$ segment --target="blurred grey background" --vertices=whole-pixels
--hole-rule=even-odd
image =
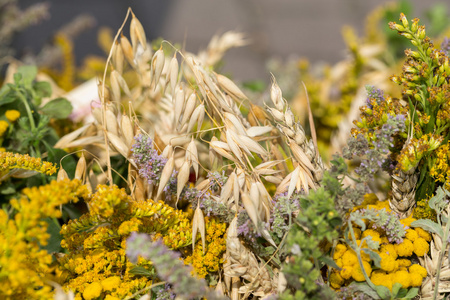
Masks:
[[[223,72],[232,74],[236,79],[249,80],[267,78],[266,62],[268,58],[278,58],[285,60],[291,57],[306,57],[313,62],[321,61],[329,63],[333,63],[343,58],[345,54],[345,47],[341,34],[342,26],[347,25],[357,28],[360,34],[364,29],[364,19],[371,10],[390,1],[348,0],[172,0],[53,0],[47,1],[50,5],[50,17],[15,36],[13,46],[19,55],[31,51],[37,51],[50,40],[56,31],[78,14],[89,13],[96,19],[96,25],[87,32],[83,32],[75,41],[75,49],[78,63],[88,54],[103,54],[97,45],[97,31],[100,26],[107,26],[116,31],[120,26],[126,14],[127,8],[131,7],[143,25],[149,39],[161,37],[172,42],[184,44],[187,50],[194,52],[206,47],[212,35],[230,30],[243,31],[252,43],[245,47],[230,50],[226,56]],[[449,1],[427,0],[410,0],[414,12],[408,18],[420,16],[433,5],[440,2],[449,3]],[[22,9],[41,1],[19,0],[19,4]]]

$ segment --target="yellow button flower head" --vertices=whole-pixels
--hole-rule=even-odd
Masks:
[[[342,244],[338,244],[335,249],[334,251],[333,258],[334,259],[336,260],[342,257],[343,255],[347,250],[347,249],[346,245]]]
[[[392,244],[383,244],[382,246],[381,244],[380,252],[391,256],[395,259],[397,259],[398,255],[394,245]]]
[[[411,273],[415,273],[419,274],[422,278],[425,278],[427,276],[427,272],[425,268],[417,264],[414,264],[409,267],[409,272]]]
[[[423,277],[416,273],[410,273],[411,285],[413,287],[418,287],[422,285]]]
[[[342,257],[343,265],[346,266],[350,266],[354,265],[358,263],[358,260],[356,255],[354,251],[350,249],[344,253]]]
[[[342,270],[340,272],[340,276],[341,274],[342,278],[347,279],[351,278],[353,270],[353,266],[343,266]]]
[[[406,271],[405,271],[401,270],[403,271],[398,271],[393,274],[392,277],[392,282],[395,283],[399,283],[403,286],[401,287],[406,289],[406,288],[410,287],[411,283],[411,281],[410,274]]]
[[[116,288],[120,285],[121,280],[119,276],[113,276],[102,280],[101,285],[104,291],[111,291]]]
[[[11,122],[13,122],[17,120],[20,116],[20,112],[16,110],[7,110],[5,113],[5,117]]]
[[[399,265],[399,267],[407,267],[411,266],[411,261],[407,259],[398,259],[397,261]]]
[[[405,226],[410,227],[411,223],[415,221],[416,221],[416,219],[412,217],[407,217],[409,218],[401,219],[400,222]]]
[[[376,285],[381,285],[386,287],[392,290],[392,286],[393,284],[391,279],[391,275],[386,273],[379,270],[372,272],[371,279],[372,282]]]
[[[427,241],[425,239],[421,238],[417,238],[414,242],[413,244],[414,248],[414,253],[418,256],[424,256],[429,250],[429,245]]]
[[[3,136],[7,129],[9,125],[9,123],[3,120],[0,120],[0,137]]]
[[[430,233],[429,233],[423,229],[419,227],[415,228],[414,230],[418,233],[419,237],[424,238],[426,241],[430,242],[431,241],[431,237]]]
[[[363,273],[361,269],[359,264],[353,267],[352,276],[356,281],[365,281],[365,278]],[[363,265],[364,269],[368,276],[370,276],[372,271],[372,269],[369,263],[365,261],[363,261]]]
[[[402,243],[398,244],[395,245],[395,249],[397,250],[397,254],[400,256],[407,257],[412,255],[414,248],[413,244],[410,240],[406,239],[404,239],[404,241]]]
[[[89,284],[84,291],[83,294],[84,299],[89,300],[96,298],[100,296],[102,291],[102,285],[98,282],[94,282],[90,284]]]
[[[385,271],[390,272],[394,271],[398,266],[398,264],[393,257],[385,253],[381,253],[380,255],[381,259],[380,265],[381,269]]]
[[[406,238],[413,242],[419,237],[418,233],[415,230],[411,229],[407,229],[406,232]]]
[[[341,287],[344,282],[344,280],[340,275],[340,274],[336,272],[332,272],[330,276],[330,283],[333,288],[337,289]]]
[[[377,241],[377,242],[381,243],[380,234],[376,231],[372,229],[366,229],[362,234],[362,238],[364,238],[368,236],[371,236],[373,241]]]

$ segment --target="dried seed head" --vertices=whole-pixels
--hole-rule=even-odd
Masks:
[[[285,116],[284,114],[286,124],[287,126],[292,127],[294,125],[295,119],[294,115],[291,110],[290,107],[288,107],[285,112]]]
[[[172,94],[173,95],[178,80],[178,76],[179,66],[178,61],[176,57],[176,53],[175,53],[173,58],[171,59],[167,73],[166,80],[166,84],[170,83]]]
[[[136,53],[136,49],[138,45],[138,41],[144,49],[147,47],[146,37],[145,32],[142,25],[138,19],[136,18],[134,14],[133,13],[132,18],[130,25],[130,35],[132,42],[134,53]]]
[[[60,169],[57,174],[57,181],[61,181],[67,179],[69,179],[67,172],[63,169],[62,164],[60,168]]]
[[[175,120],[175,124],[178,124],[185,105],[185,95],[184,91],[183,86],[181,83],[176,90],[175,95],[174,104]]]
[[[120,87],[117,74],[119,73],[115,70],[113,70],[110,75],[110,81],[112,96],[114,102],[119,103],[120,103],[121,96]]]
[[[133,49],[128,39],[122,34],[121,33],[120,44],[120,45],[124,55],[128,62],[131,66],[135,66],[134,56]]]
[[[158,188],[156,199],[159,199],[162,192],[164,188],[167,184],[169,181],[171,176],[174,169],[174,159],[173,154],[172,154],[166,163],[162,171],[160,181]]]
[[[206,245],[205,224],[204,216],[202,210],[201,210],[198,205],[193,217],[192,234],[192,239],[193,251],[194,251],[197,232],[200,231],[201,237],[202,238],[203,254],[205,254]]]
[[[199,165],[198,160],[199,162],[197,147],[193,138],[192,137],[191,141],[188,146],[186,152],[186,160],[193,166],[196,176],[197,179],[198,177]]]
[[[193,112],[195,108],[196,102],[196,95],[197,94],[193,93],[187,99],[185,108],[183,112],[183,116],[181,122],[181,126],[183,126],[188,123],[187,122],[190,117],[192,117]]]
[[[119,44],[119,41],[116,41],[114,45],[112,56],[112,63],[114,67],[115,71],[116,69],[118,73],[121,74],[123,73],[123,70],[124,56],[122,48]]]
[[[128,147],[131,148],[132,144],[133,146],[134,141],[133,136],[134,138],[134,133],[133,126],[130,119],[128,115],[124,114],[121,119],[121,128],[122,134],[125,140]]]
[[[274,77],[272,77],[273,82],[272,84],[270,93],[271,99],[278,111],[283,111],[284,107],[284,101],[282,97],[282,92],[277,83]]]
[[[74,179],[77,179],[83,181],[84,176],[85,178],[86,168],[86,160],[84,155],[83,152],[78,162],[76,167]]]
[[[177,203],[178,201],[182,191],[189,179],[190,171],[190,165],[188,161],[184,161],[184,162],[179,171],[177,178]]]
[[[130,148],[126,145],[124,141],[116,135],[110,132],[107,132],[107,135],[108,139],[110,142],[119,153],[124,157],[128,159],[129,158]],[[134,161],[130,160],[128,161],[132,162]]]
[[[248,99],[247,98],[243,92],[235,85],[235,83],[226,77],[220,74],[215,74],[218,82],[219,86],[223,89],[229,94],[240,100],[244,99]]]
[[[159,50],[154,53],[152,60],[152,81],[154,82],[155,90],[157,86],[164,67],[165,59],[163,50],[161,45]]]
[[[284,114],[276,109],[272,108],[267,108],[267,109],[269,112],[277,122],[284,122]]]
[[[117,136],[119,135],[119,130],[118,123],[115,114],[108,108],[105,113],[106,117],[106,125],[107,131]]]

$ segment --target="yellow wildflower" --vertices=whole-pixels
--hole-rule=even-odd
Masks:
[[[429,233],[423,229],[419,227],[415,228],[415,230],[418,234],[419,237],[423,238],[428,242],[432,241],[431,240],[431,236],[430,233]]]
[[[381,243],[380,234],[376,231],[372,229],[366,229],[362,234],[362,238],[364,238],[368,236],[371,236],[372,240],[377,242]]]
[[[354,265],[358,263],[358,259],[355,253],[351,248],[344,253],[342,257],[342,261],[344,266],[350,266]]]
[[[3,120],[0,120],[0,137],[3,136],[9,126],[9,123]]]
[[[421,286],[423,279],[419,274],[415,273],[410,273],[410,277],[411,283],[410,285],[413,287],[417,287]]]
[[[412,226],[410,226],[412,222],[416,221],[416,219],[411,216],[410,217],[403,219],[400,220],[400,224],[401,223],[405,226],[410,227]]]
[[[394,271],[398,266],[398,264],[393,257],[385,253],[380,253],[381,260],[380,265],[381,269],[385,271],[390,272]]]
[[[397,252],[394,245],[392,244],[382,244],[380,248],[380,253],[387,253],[385,254],[392,256],[395,260],[398,257]]]
[[[412,255],[414,248],[413,244],[410,240],[406,239],[404,239],[402,243],[398,244],[395,245],[395,248],[399,256],[407,257]]]
[[[411,266],[411,261],[407,259],[399,259],[397,260],[399,267],[407,267]]]
[[[337,244],[333,254],[333,259],[337,260],[338,259],[342,257],[345,252],[346,250],[347,252],[347,246],[343,244]]]
[[[0,152],[0,172],[5,171],[16,168],[23,169],[31,170],[46,174],[47,175],[53,175],[56,171],[56,165],[49,162],[42,162],[40,158],[31,157],[27,154],[15,154],[11,152]]]
[[[102,285],[98,282],[94,282],[90,284],[89,284],[84,291],[83,294],[84,299],[89,300],[99,297],[100,297],[102,290]]]
[[[109,295],[105,295],[107,296],[103,299],[106,300],[120,300],[120,298],[118,297],[113,296]]]
[[[353,267],[352,276],[352,278],[356,280],[357,281],[365,281],[365,279],[363,273],[359,264],[358,264]],[[365,261],[363,261],[363,265],[364,269],[367,274],[367,276],[370,276],[372,271],[372,269],[369,263]]]
[[[340,274],[336,272],[332,272],[329,280],[332,287],[336,289],[340,288],[344,282],[344,280],[340,275]]]
[[[7,110],[5,113],[5,117],[11,122],[13,122],[17,120],[20,116],[20,112],[16,110]]]
[[[395,283],[400,283],[402,286],[402,288],[406,288],[405,289],[411,286],[411,280],[410,275],[407,271],[401,270],[402,271],[398,271],[393,274],[392,275],[392,282]]]
[[[120,285],[121,280],[119,276],[112,276],[101,281],[101,283],[103,290],[107,291],[111,291],[116,288]]]
[[[337,266],[341,268],[343,267],[343,263],[342,258],[337,259],[335,261]]]
[[[409,272],[411,273],[415,273],[419,274],[422,278],[425,278],[427,276],[427,272],[425,268],[417,264],[414,264],[409,267]]]
[[[351,278],[353,270],[353,266],[343,266],[341,271],[340,272],[341,277],[345,279],[347,279]]]
[[[414,253],[418,256],[424,256],[429,250],[429,245],[427,241],[425,239],[421,238],[417,238],[414,242],[413,244],[414,248]]]
[[[415,230],[411,229],[407,229],[406,232],[406,238],[413,242],[419,237],[417,232]]]
[[[387,273],[379,270],[375,271],[373,271],[371,276],[370,278],[374,285],[381,285],[386,287],[390,289],[391,291],[393,283],[392,282],[390,274],[385,274]]]

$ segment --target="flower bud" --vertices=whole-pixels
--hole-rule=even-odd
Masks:
[[[421,40],[425,38],[426,34],[425,30],[423,26],[421,26],[418,30],[418,36],[420,40],[421,38]]]
[[[413,38],[413,36],[411,34],[404,32],[400,34],[408,39],[412,40]]]
[[[411,44],[412,44],[417,47],[419,46],[419,43],[415,40],[411,40]]]
[[[421,98],[420,94],[416,93],[414,95],[415,100],[420,101],[418,102],[422,102],[422,98]]]
[[[416,33],[418,29],[418,23],[419,19],[415,18],[413,21],[412,25],[411,26],[411,31],[414,33]]]
[[[403,25],[405,28],[409,27],[409,24],[406,17],[402,12],[400,15],[400,20],[401,20]]]

